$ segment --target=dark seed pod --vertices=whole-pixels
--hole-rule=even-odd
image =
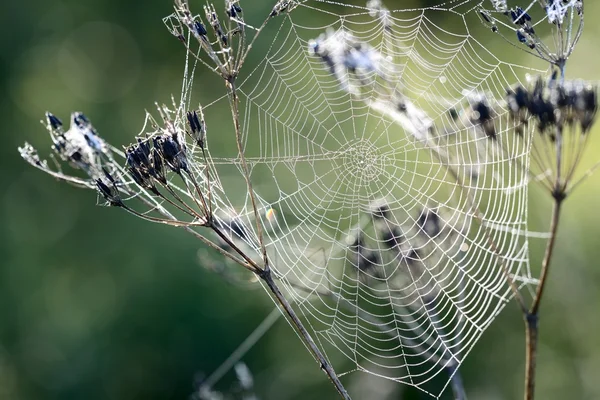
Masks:
[[[180,174],[182,170],[186,172],[189,172],[187,159],[184,148],[175,137],[167,134],[153,138],[154,147],[158,149],[164,161],[173,172]]]
[[[46,119],[49,126],[54,130],[58,130],[62,128],[63,124],[61,120],[49,112],[46,112]]]
[[[118,190],[116,186],[116,181],[107,170],[103,168],[104,175],[108,183],[106,183],[100,178],[95,179],[96,187],[101,196],[112,206],[124,206]]]
[[[381,260],[378,252],[364,249],[361,250],[363,251],[359,251],[356,255],[356,262],[355,267],[361,272],[367,272],[371,271],[381,265]]]
[[[193,29],[196,34],[200,36],[205,36],[207,35],[207,31],[204,25],[199,21],[194,21],[193,25]]]
[[[423,209],[420,214],[417,220],[417,224],[422,231],[430,238],[435,237],[440,234],[442,227],[442,220],[438,214],[434,210],[428,209]]]
[[[401,244],[404,240],[402,232],[399,227],[394,225],[395,226],[387,226],[383,229],[382,236],[382,240],[385,247],[389,249],[399,249]]]

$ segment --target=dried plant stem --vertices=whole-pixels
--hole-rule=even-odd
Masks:
[[[226,83],[230,94],[232,115],[234,123],[236,142],[245,180],[246,182],[256,222],[258,240],[261,247],[265,271],[269,270],[268,258],[266,248],[264,244],[261,219],[258,211],[251,181],[249,169],[246,160],[242,143],[239,115],[239,99],[234,76]]]
[[[276,284],[269,269],[259,276],[267,286],[290,321],[309,349],[316,361],[320,363],[320,367],[328,376],[341,398],[350,400],[350,396],[339,379],[333,368],[321,352],[312,338],[297,316],[295,312]]]
[[[554,198],[550,231],[550,237],[547,244],[542,264],[540,279],[533,302],[529,310],[525,315],[526,342],[525,393],[524,400],[533,400],[535,389],[535,374],[537,362],[537,357],[539,330],[539,309],[547,281],[551,259],[554,252],[561,209],[564,196],[557,194]]]
[[[205,388],[209,389],[219,381],[234,365],[238,363],[241,358],[260,340],[275,323],[281,315],[279,308],[274,308],[264,320],[260,324],[235,350],[208,378],[203,381],[200,389]]]
[[[235,83],[235,78],[233,77],[226,82],[230,95],[232,114],[236,137],[236,142],[244,176],[251,201],[254,215],[256,220],[257,234],[263,257],[264,265],[256,274],[266,285],[288,319],[312,354],[316,361],[320,364],[320,368],[327,374],[330,380],[335,387],[341,398],[350,400],[350,397],[333,368],[318,347],[273,279],[269,265],[266,249],[264,244],[261,221],[257,206],[251,181],[249,169],[245,158],[242,143],[239,115],[239,99]]]

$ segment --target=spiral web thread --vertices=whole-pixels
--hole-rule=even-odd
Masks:
[[[540,71],[502,61],[469,32],[482,27],[477,14],[481,1],[451,1],[428,8],[392,11],[384,18],[373,17],[366,8],[325,1],[292,2],[296,8],[268,22],[275,36],[255,46],[252,55],[259,61],[256,68],[241,71],[239,86],[243,145],[265,230],[265,242],[273,273],[315,339],[340,374],[361,371],[414,386],[437,398],[474,344],[512,296],[506,275],[527,293],[536,283],[529,268],[527,219],[528,141],[514,139],[514,130],[501,101],[507,88]],[[348,92],[319,58],[309,55],[309,42],[323,33],[343,30],[384,55],[385,68],[393,77],[393,92],[401,93],[432,120],[438,136],[425,141],[398,122],[396,113],[381,106],[380,99],[388,99],[391,93],[378,81],[377,70],[366,73],[361,99]],[[224,96],[205,106],[215,210],[223,216],[236,216],[235,236],[260,260],[260,248],[249,196],[239,189],[245,186],[238,150],[211,127],[211,111],[228,105]],[[469,112],[469,99],[484,93],[496,111],[492,119],[498,135],[494,142],[463,120]],[[182,96],[183,107],[192,108],[194,65],[192,57],[188,58]]]

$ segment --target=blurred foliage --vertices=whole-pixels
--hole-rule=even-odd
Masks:
[[[15,149],[26,140],[43,149],[49,145],[44,129],[38,122],[47,109],[65,119],[73,109],[84,111],[109,142],[126,145],[141,128],[145,109],[152,109],[154,100],[166,102],[180,90],[184,50],[162,25],[161,18],[172,11],[170,0],[140,3],[111,0],[53,1],[2,2],[0,11],[2,45],[0,55],[0,117],[3,133],[0,212],[1,223],[0,310],[0,399],[182,399],[191,395],[196,381],[216,368],[274,307],[261,290],[240,291],[200,267],[203,255],[194,239],[177,230],[150,225],[112,208],[94,208],[94,194],[57,183],[23,163]],[[596,175],[567,202],[548,294],[542,308],[538,390],[538,399],[600,399],[600,347],[596,336],[600,328],[600,278],[598,237],[600,217],[595,208],[600,191],[600,178]],[[258,395],[265,399],[333,399],[335,393],[283,319],[244,358],[256,378]],[[516,307],[508,306],[469,356],[462,370],[471,399],[510,399],[521,398],[524,344],[521,317]],[[600,54],[596,38],[600,33],[599,25],[588,24],[580,46],[569,63],[570,76],[597,80]],[[344,378],[350,387],[372,399],[374,393],[386,393],[389,383],[351,374]],[[550,203],[534,188],[530,208],[532,228],[545,229]],[[273,1],[247,0],[246,12],[267,15]],[[587,166],[600,158],[600,141],[594,138],[587,153]],[[586,2],[587,22],[600,13],[600,4]],[[427,398],[419,392],[394,385],[408,399]],[[533,241],[534,266],[544,243]],[[218,385],[226,389],[233,380],[232,372]],[[481,39],[493,46],[496,39],[488,34]],[[398,7],[412,2],[396,0]]]

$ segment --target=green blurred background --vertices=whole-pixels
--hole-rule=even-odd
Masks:
[[[141,128],[145,109],[152,109],[154,101],[167,101],[180,90],[184,50],[162,25],[161,18],[171,12],[171,1],[123,2],[114,0],[52,1],[3,2],[0,8],[0,118],[3,136],[0,211],[0,399],[181,399],[190,396],[198,379],[214,370],[274,307],[262,290],[239,291],[199,265],[197,241],[179,230],[150,225],[114,209],[94,207],[95,195],[57,183],[22,162],[15,148],[27,140],[43,151],[49,144],[44,128],[38,123],[48,109],[65,120],[72,110],[84,111],[110,143],[127,144]],[[594,176],[569,199],[563,215],[558,249],[542,314],[538,382],[538,399],[600,399],[600,246],[600,215],[599,211],[600,177]],[[264,399],[335,399],[333,390],[283,319],[244,358],[255,376],[257,396]],[[521,318],[516,306],[510,304],[488,331],[465,362],[462,371],[471,399],[512,399],[521,398],[524,342]],[[569,65],[569,76],[597,80],[600,76],[600,25],[590,23]],[[390,393],[388,398],[425,399],[421,392],[380,380],[357,380],[354,373],[345,378],[350,388],[365,394],[356,398],[375,398],[374,393]],[[551,204],[534,187],[530,205],[531,229],[545,229]],[[271,0],[246,0],[246,12],[265,16],[273,5]],[[587,152],[584,167],[600,158],[600,141],[594,138]],[[600,3],[586,3],[586,21],[600,15]],[[387,1],[389,8],[424,5],[427,1]],[[231,372],[216,387],[226,390],[235,380]],[[534,262],[538,260],[543,243],[532,243]],[[498,40],[482,29],[479,41]],[[520,54],[522,65],[530,62]]]

